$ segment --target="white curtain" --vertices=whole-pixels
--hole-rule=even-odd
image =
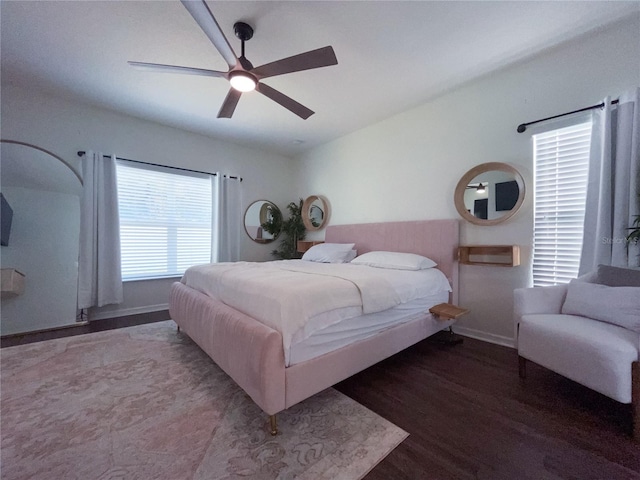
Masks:
[[[78,309],[121,303],[123,299],[121,271],[120,244],[116,171],[116,157],[103,157],[102,153],[89,151],[82,157],[83,191],[81,206],[80,239],[78,285]]]
[[[213,194],[213,213],[212,262],[229,262],[238,261],[240,257],[240,237],[242,217],[241,190],[241,179],[231,177],[218,173],[211,178],[214,183]]]
[[[611,265],[625,267],[638,265],[638,246],[634,245],[627,246],[625,239],[635,216],[640,214],[639,199],[640,185],[640,87],[619,97],[618,105],[611,105],[611,97],[604,98],[604,108],[594,112],[591,151],[584,226],[584,236],[579,275],[596,269],[598,264]]]

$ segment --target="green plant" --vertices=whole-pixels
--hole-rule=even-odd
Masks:
[[[285,259],[300,258],[297,249],[297,241],[305,239],[306,230],[302,218],[302,211],[303,199],[299,199],[299,203],[292,202],[287,205],[289,213],[288,219],[281,222],[281,232],[283,238],[278,249],[272,251],[273,256],[280,259]]]
[[[628,244],[637,244],[640,240],[640,215],[637,215],[634,220],[629,230],[632,231],[627,235],[626,240]]]

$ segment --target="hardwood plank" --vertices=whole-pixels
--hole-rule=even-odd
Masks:
[[[409,432],[409,437],[366,476],[366,480],[389,479],[472,479],[640,479],[640,448],[631,439],[631,408],[594,392],[531,362],[527,362],[527,379],[519,379],[517,351],[465,337],[464,344],[448,348],[428,339],[338,384],[337,389]]]
[[[91,321],[87,324],[60,328],[37,332],[12,335],[0,338],[0,346],[1,348],[32,343],[56,338],[60,338],[114,329],[142,324],[170,320],[169,310],[159,311]]]

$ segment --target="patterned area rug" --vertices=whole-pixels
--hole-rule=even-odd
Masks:
[[[175,323],[169,321],[103,332],[1,349],[1,473],[3,479],[139,479],[143,480],[216,479],[360,479],[405,438],[407,433],[334,389],[328,389],[278,415],[279,434],[273,438],[267,431],[267,417],[234,382],[211,361],[186,335],[177,333]]]

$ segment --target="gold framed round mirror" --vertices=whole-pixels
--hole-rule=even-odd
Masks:
[[[324,197],[316,195],[313,195],[306,198],[303,203],[302,210],[302,220],[307,230],[312,231],[316,231],[326,226],[330,213],[328,200]]]
[[[454,201],[456,209],[463,218],[473,224],[487,226],[499,224],[512,217],[519,209],[524,201],[525,193],[525,185],[521,174],[512,166],[504,163],[496,162],[488,162],[477,166],[466,172],[457,184],[454,195]]]
[[[280,233],[282,225],[282,215],[278,207],[273,203],[267,200],[256,200],[246,209],[244,217],[244,227],[247,234],[254,242],[265,244],[270,243],[277,239]]]

